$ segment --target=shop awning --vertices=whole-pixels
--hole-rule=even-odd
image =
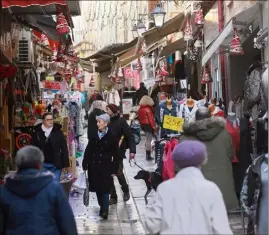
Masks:
[[[143,53],[141,50],[143,41],[143,38],[139,38],[138,41],[138,43],[128,51],[118,57],[119,61],[118,60],[118,65],[124,67],[128,65],[132,62],[144,54]]]
[[[51,16],[45,16],[39,15],[41,16],[35,15],[25,15],[23,16],[17,17],[18,21],[23,24],[35,30],[40,32],[44,32],[50,39],[57,41],[59,40],[59,36],[57,31],[56,28],[56,23]]]
[[[202,64],[200,65],[204,66],[213,55],[218,49],[223,47],[226,48],[228,47],[232,39],[233,35],[233,30],[235,26],[239,32],[247,28],[251,25],[252,25],[253,31],[258,27],[258,23],[259,7],[259,3],[256,3],[251,7],[244,11],[240,13],[229,21],[222,31],[212,43],[208,50],[206,52],[202,59]],[[247,38],[244,38],[241,34],[240,38],[242,43]]]
[[[168,35],[178,31],[181,31],[185,23],[186,18],[185,17],[185,13],[181,12],[183,13],[180,13],[176,16],[169,20],[165,22],[162,28],[160,29],[155,28],[155,27],[144,33],[143,34],[144,39],[147,46],[152,44],[160,40]]]
[[[117,43],[106,46],[98,51],[92,55],[86,58],[83,59],[86,60],[98,60],[102,58],[112,58],[112,56],[119,55],[117,54],[123,53],[129,50],[133,47],[137,45],[138,39],[137,37],[130,42],[128,43]]]
[[[70,13],[73,16],[81,15],[80,4],[78,0],[2,0],[2,7],[5,8],[10,8],[10,9],[13,14],[20,15],[32,14],[47,15],[56,15],[56,4],[61,5],[67,5]]]
[[[147,46],[145,54],[148,54],[156,49],[160,47],[166,46],[167,42],[166,38],[162,38],[162,39],[157,42],[156,42],[149,46]]]
[[[167,45],[166,46],[162,48],[160,55],[161,57],[163,56],[167,56],[174,53],[176,51],[184,51],[185,49],[185,42],[183,38],[181,38],[172,43]]]

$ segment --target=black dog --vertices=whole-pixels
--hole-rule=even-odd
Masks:
[[[159,184],[162,183],[162,176],[158,174],[155,172],[151,172],[143,170],[140,170],[134,178],[134,179],[139,180],[141,179],[144,180],[147,188],[147,191],[144,197],[146,205],[148,202],[147,198],[150,193],[152,190],[153,188],[156,191]]]

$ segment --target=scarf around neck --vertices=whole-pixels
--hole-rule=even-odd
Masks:
[[[107,134],[108,130],[108,128],[107,128],[102,132],[98,130],[98,136],[100,140]]]

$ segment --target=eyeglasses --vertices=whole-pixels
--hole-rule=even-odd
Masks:
[[[55,119],[45,119],[45,121],[53,121]]]

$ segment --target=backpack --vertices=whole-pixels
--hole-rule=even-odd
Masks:
[[[137,122],[132,122],[130,126],[131,131],[135,141],[135,143],[137,146],[140,142],[141,140],[141,133],[140,135],[141,128],[139,123]]]

